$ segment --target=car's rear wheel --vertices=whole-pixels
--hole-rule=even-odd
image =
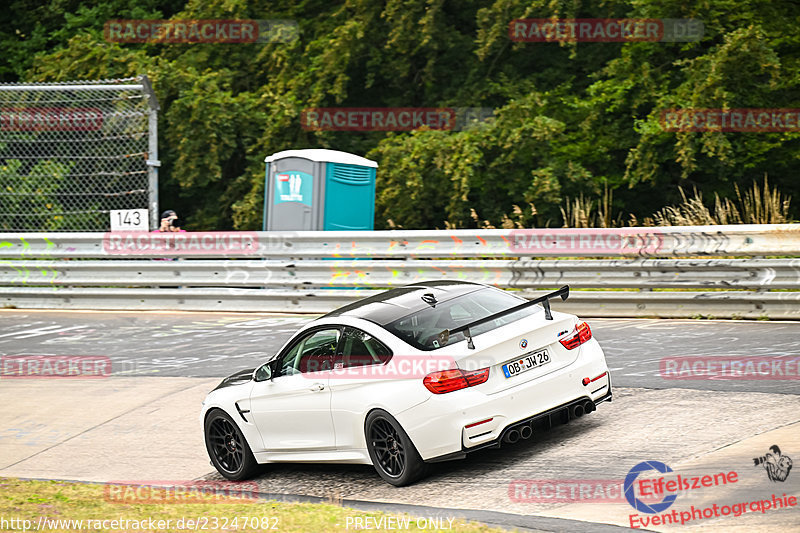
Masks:
[[[374,410],[368,416],[365,423],[365,433],[368,451],[373,464],[379,475],[386,481],[395,486],[402,486],[410,484],[422,478],[427,472],[427,465],[422,459],[409,437],[397,421],[383,410]]]
[[[205,421],[205,440],[208,453],[213,464],[220,474],[227,479],[237,481],[250,478],[256,473],[258,466],[250,448],[241,431],[228,414],[218,408],[208,414]]]

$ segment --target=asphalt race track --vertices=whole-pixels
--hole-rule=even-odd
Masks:
[[[130,313],[32,311],[5,311],[0,314],[0,355],[85,355],[110,357],[116,376],[224,377],[239,369],[257,366],[278,350],[294,331],[314,317],[299,315],[270,315],[134,312]],[[740,321],[594,319],[589,321],[594,335],[604,348],[616,387],[687,388],[704,390],[766,392],[800,394],[800,379],[779,381],[693,380],[672,381],[660,378],[659,360],[666,357],[701,356],[781,356],[794,357],[800,355],[800,323]]]
[[[685,477],[736,471],[738,482],[682,492],[670,511],[756,501],[763,498],[800,495],[800,471],[791,471],[784,481],[770,481],[763,466],[755,466],[753,458],[765,455],[774,444],[795,461],[800,457],[800,385],[796,362],[800,354],[800,322],[593,319],[588,321],[606,353],[615,389],[614,403],[601,405],[596,413],[535,433],[532,439],[498,449],[478,452],[461,461],[437,464],[430,477],[410,487],[392,488],[381,481],[371,467],[340,465],[269,465],[258,480],[260,491],[281,499],[291,494],[369,508],[369,502],[391,503],[416,514],[455,513],[493,523],[550,531],[598,531],[601,524],[630,528],[633,510],[620,492],[599,494],[596,487],[620,484],[633,466],[643,461],[661,461]],[[309,317],[245,314],[78,312],[2,310],[0,314],[0,356],[44,355],[109,357],[113,366],[110,379],[0,379],[0,476],[76,479],[95,481],[217,479],[205,455],[198,415],[202,398],[224,375],[262,363]],[[670,379],[662,374],[664,358],[701,356],[720,361],[733,357],[761,357],[781,360],[794,375],[771,375],[756,379]],[[668,531],[688,528],[719,531],[800,530],[800,510],[792,508],[697,519],[683,525],[648,524],[648,530]],[[594,489],[570,500],[546,492],[582,484]]]

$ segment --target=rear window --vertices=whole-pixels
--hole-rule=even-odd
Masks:
[[[390,332],[416,348],[423,350],[432,350],[461,341],[465,338],[462,332],[450,336],[446,342],[440,334],[446,330],[452,330],[496,313],[523,304],[524,300],[505,292],[490,288],[484,288],[437,304],[428,308],[396,320],[384,326]],[[471,328],[470,333],[475,336],[542,311],[541,305],[534,305]]]

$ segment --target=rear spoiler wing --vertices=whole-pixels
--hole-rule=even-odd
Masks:
[[[445,330],[440,335],[441,340],[445,343],[449,340],[450,335],[463,332],[468,342],[468,349],[475,349],[470,332],[471,328],[531,306],[541,303],[544,309],[546,320],[553,320],[549,299],[559,297],[564,301],[569,297],[569,286],[566,285],[557,290],[535,299],[526,302],[519,305],[493,314],[452,330]]]

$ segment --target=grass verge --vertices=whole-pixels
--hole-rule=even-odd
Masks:
[[[92,484],[58,481],[43,481],[0,478],[0,530],[27,531],[146,531],[172,532],[199,531],[252,531],[319,532],[356,530],[395,531],[503,532],[480,524],[438,517],[419,517],[360,511],[331,504],[287,503],[239,496],[222,497],[209,491],[178,492],[152,487]]]

